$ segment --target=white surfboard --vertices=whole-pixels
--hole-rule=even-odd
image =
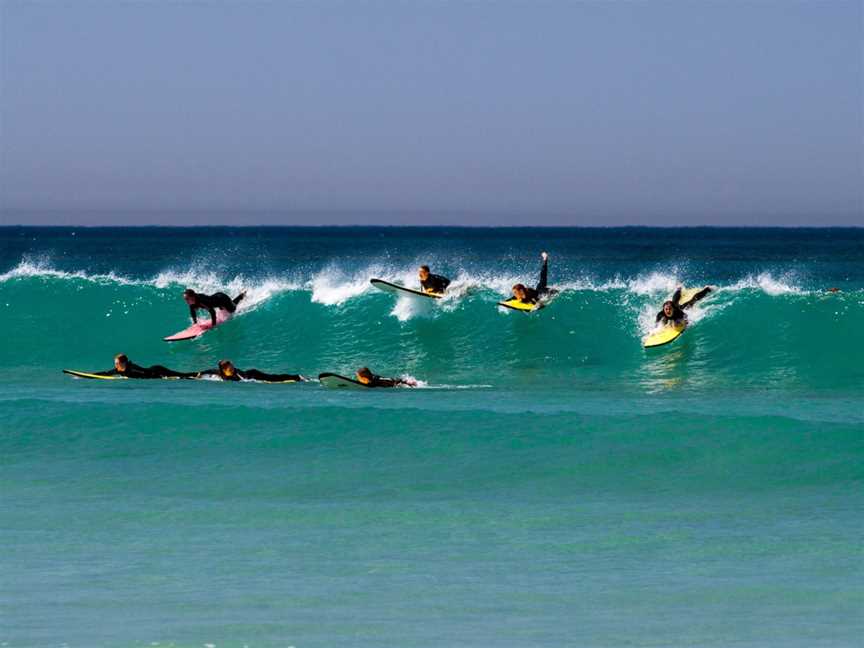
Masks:
[[[328,372],[319,374],[318,378],[321,385],[330,388],[342,388],[367,389],[371,387],[351,378]]]
[[[444,295],[437,293],[427,293],[422,291],[409,288],[380,279],[373,278],[369,281],[373,286],[385,292],[398,296],[403,296],[420,297],[430,299],[441,299]]]

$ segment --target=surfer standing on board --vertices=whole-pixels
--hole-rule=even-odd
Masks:
[[[431,274],[428,264],[420,266],[418,274],[423,292],[430,294],[443,294],[451,282],[448,278],[435,274]]]
[[[512,288],[513,297],[522,303],[527,304],[535,304],[545,295],[550,292],[547,286],[548,266],[548,253],[544,251],[540,254],[543,261],[540,275],[540,279],[536,287],[532,289],[521,283],[515,284]]]
[[[235,313],[237,304],[245,297],[245,292],[242,292],[232,300],[226,293],[219,292],[209,295],[198,293],[191,289],[187,288],[183,294],[184,301],[189,305],[191,318],[193,323],[197,324],[197,310],[201,309],[205,309],[209,312],[212,326],[215,327],[217,323],[216,309],[219,308],[231,313]]]
[[[683,309],[688,308],[711,292],[712,288],[706,287],[695,294],[683,307],[679,305],[683,288],[679,286],[673,295],[671,300],[669,300],[664,303],[661,311],[657,313],[655,323],[670,324],[676,325],[687,321],[687,316]]]

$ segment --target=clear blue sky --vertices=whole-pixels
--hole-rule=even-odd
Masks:
[[[507,2],[166,2],[0,1],[0,222],[138,224],[173,222],[175,210],[189,211],[185,223],[630,224],[864,224],[864,12],[861,1]]]

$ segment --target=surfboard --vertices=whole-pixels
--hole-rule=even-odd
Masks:
[[[372,278],[370,282],[373,286],[385,292],[399,296],[408,296],[421,297],[433,299],[439,299],[443,297],[443,294],[437,293],[427,293],[422,291],[409,288],[380,279]]]
[[[107,380],[127,380],[127,376],[113,375],[102,375],[74,370],[66,369],[62,369],[63,373],[79,378]]]
[[[690,288],[683,288],[681,294],[679,305],[681,308],[685,308],[691,305],[696,294],[703,290],[708,286],[702,286],[704,287]]]
[[[330,388],[354,388],[367,389],[371,387],[351,378],[349,378],[333,373],[326,372],[319,374],[318,379],[322,386]]]
[[[683,323],[671,325],[666,325],[658,329],[651,333],[643,339],[643,347],[650,348],[661,346],[670,343],[679,337],[683,333],[687,325],[685,321]]]
[[[108,375],[108,376],[74,370],[62,369],[63,373],[79,378],[106,380],[124,380],[131,379],[127,376],[117,375]],[[160,378],[163,380],[180,380],[180,376],[167,376]],[[150,379],[141,379],[144,380],[152,380]]]
[[[241,382],[250,382],[264,384],[291,384],[301,382],[305,382],[308,380],[302,376],[298,376],[298,379],[279,380],[277,381],[269,380],[251,379],[241,380]]]
[[[207,321],[194,324],[183,330],[163,338],[164,341],[168,342],[183,341],[193,339],[202,335],[213,327],[208,314],[206,314]],[[232,317],[232,314],[222,309],[217,309],[217,325],[223,323]]]
[[[497,305],[506,308],[523,312],[532,312],[537,311],[545,307],[557,296],[558,292],[557,290],[549,290],[537,303],[533,304],[521,302],[519,299],[514,298],[504,301],[498,302]]]
[[[514,298],[509,300],[498,302],[498,306],[504,307],[510,309],[525,312],[530,312],[543,307],[540,303],[534,304],[526,303]]]

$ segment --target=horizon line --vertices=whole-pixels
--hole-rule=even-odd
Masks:
[[[864,229],[864,224],[793,225],[746,225],[742,224],[726,225],[709,224],[691,225],[646,225],[642,224],[598,225],[460,225],[443,224],[429,225],[405,224],[314,224],[310,225],[288,224],[204,224],[188,225],[166,224],[119,225],[115,224],[33,224],[14,223],[0,225],[0,229],[26,228],[53,229],[70,229],[74,228],[97,229],[247,229],[261,228],[282,229],[354,229],[369,228],[392,229],[400,228],[411,229],[597,229],[748,229],[752,230],[765,229]]]

